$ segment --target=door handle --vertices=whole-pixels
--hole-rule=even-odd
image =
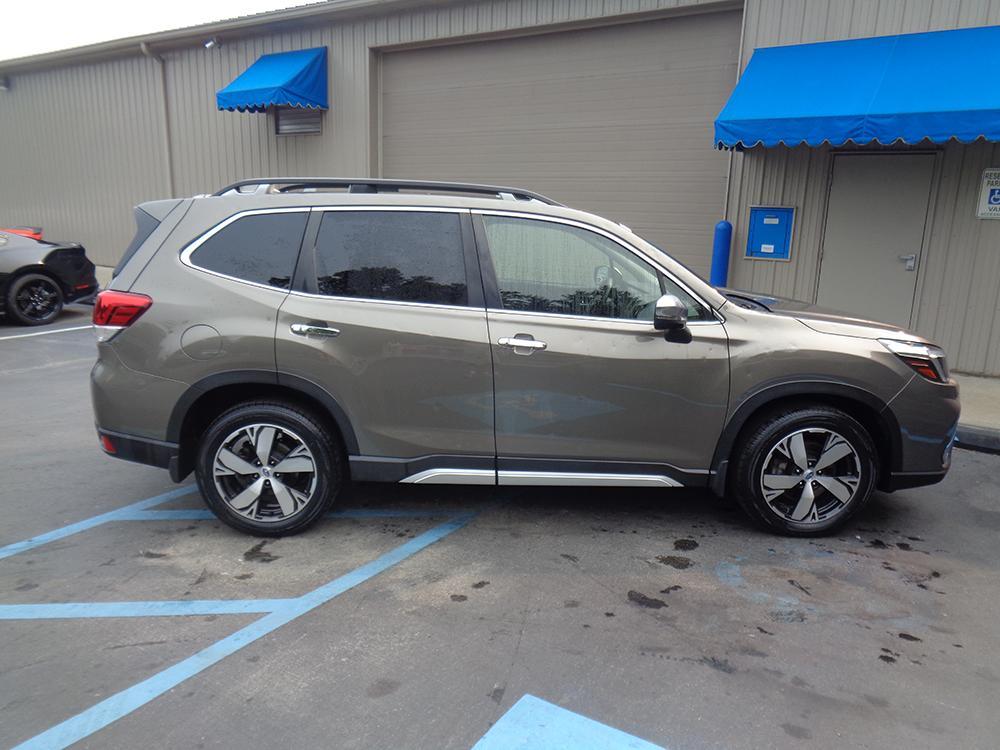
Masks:
[[[526,334],[518,334],[514,337],[503,337],[497,340],[498,345],[515,349],[544,350],[547,348],[547,343],[536,340]]]
[[[335,328],[305,323],[292,323],[290,326],[291,333],[302,336],[312,336],[332,338],[340,335],[340,330]]]
[[[898,255],[898,260],[904,263],[904,267],[906,271],[914,271],[916,268],[916,261],[917,257],[916,254]]]

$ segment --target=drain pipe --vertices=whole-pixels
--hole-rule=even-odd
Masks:
[[[165,64],[162,57],[153,53],[145,41],[139,43],[140,50],[144,56],[154,61],[158,68],[158,77],[159,97],[162,107],[163,145],[162,152],[164,162],[163,166],[166,180],[166,197],[171,198],[175,197],[175,190],[173,168],[173,162],[167,92]]]

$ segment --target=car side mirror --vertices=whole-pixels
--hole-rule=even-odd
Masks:
[[[670,294],[665,294],[658,299],[655,305],[654,318],[654,326],[655,330],[674,331],[681,330],[687,327],[688,315],[687,306],[675,296]]]

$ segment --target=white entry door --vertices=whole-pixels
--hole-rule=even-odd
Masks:
[[[840,154],[835,156],[820,274],[817,304],[857,316],[906,327],[910,325],[934,165],[934,156],[930,154]]]

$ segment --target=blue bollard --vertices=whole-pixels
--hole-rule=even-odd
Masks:
[[[731,242],[733,226],[730,222],[723,220],[715,225],[710,278],[710,283],[717,287],[723,287],[727,284]]]

